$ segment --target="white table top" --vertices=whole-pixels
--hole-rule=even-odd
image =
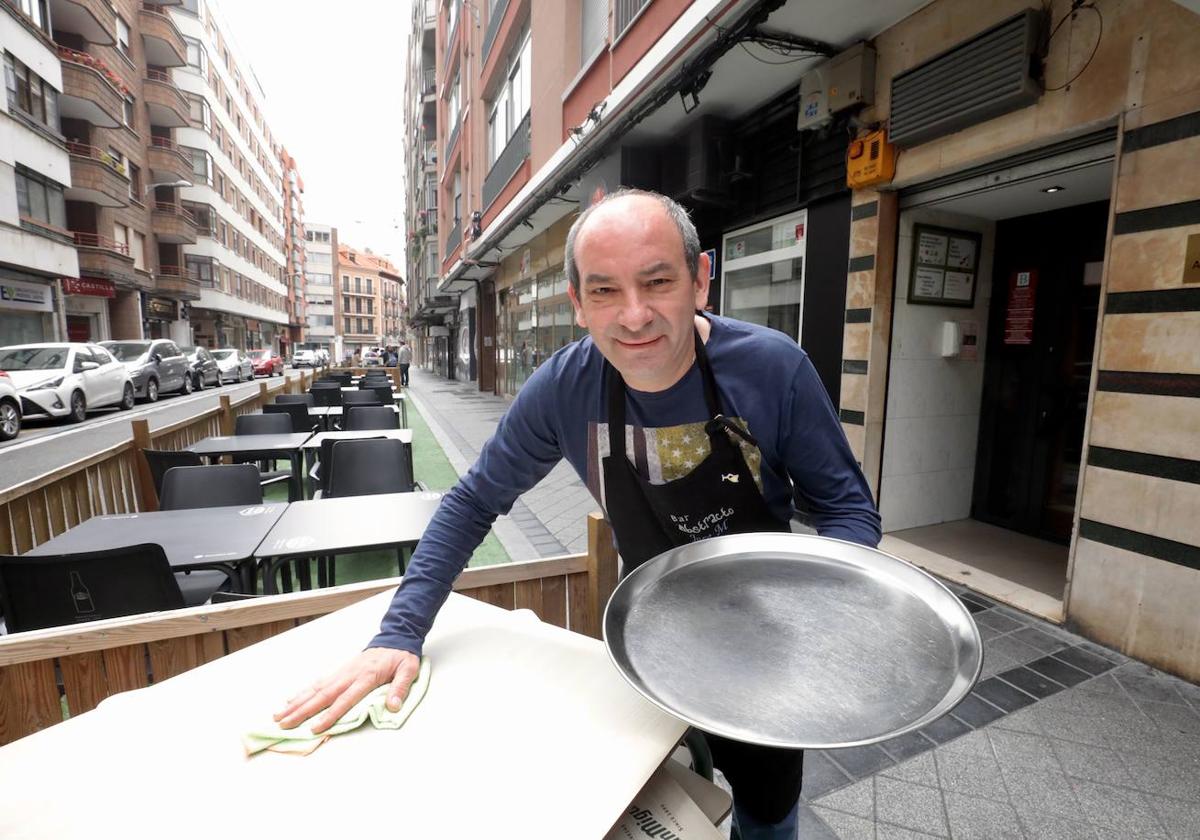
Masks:
[[[276,521],[258,546],[255,556],[262,558],[312,555],[363,550],[376,547],[413,545],[420,539],[440,504],[443,493],[426,491],[403,493],[375,494],[293,502]]]
[[[371,438],[383,438],[399,440],[411,446],[413,431],[409,429],[386,429],[380,430],[334,431],[317,433],[303,444],[303,449],[320,449],[323,440],[349,440]]]
[[[312,406],[308,407],[308,414],[315,416],[342,416],[346,406]],[[400,408],[394,405],[384,407],[392,409],[394,413],[400,414]]]
[[[427,696],[401,730],[380,731],[367,727],[330,740],[308,758],[268,753],[246,760],[238,736],[315,678],[338,667],[370,639],[393,593],[389,591],[149,688],[111,697],[94,710],[0,748],[0,836],[9,840],[64,837],[195,838],[216,836],[454,838],[601,838],[682,736],[685,725],[654,707],[628,687],[609,662],[601,642],[540,623],[527,612],[511,613],[455,594],[445,603],[425,647],[434,667]]]

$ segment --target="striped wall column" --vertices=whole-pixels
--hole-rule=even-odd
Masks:
[[[1200,679],[1200,282],[1185,282],[1188,243],[1200,251],[1200,109],[1171,117],[1168,105],[1152,109],[1148,106],[1125,114],[1119,156],[1092,392],[1067,603],[1068,620],[1088,636],[1192,681]],[[1187,97],[1191,110],[1200,105],[1200,90]]]
[[[841,393],[839,412],[844,432],[876,498],[879,488],[887,379],[887,365],[892,317],[898,211],[897,194],[864,190],[854,192],[851,209],[851,230],[843,343]]]

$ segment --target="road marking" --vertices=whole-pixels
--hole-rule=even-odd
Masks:
[[[158,411],[188,404],[194,401],[205,399],[213,395],[211,391],[221,389],[211,388],[201,392],[194,392],[189,396],[176,395],[168,402],[162,402],[146,405],[142,408],[129,411],[118,411],[101,419],[52,431],[45,434],[0,447],[0,454],[12,452],[50,440],[70,435],[94,430],[102,426],[133,419],[151,414]],[[238,384],[231,383],[234,391],[263,381],[270,382],[269,377],[262,380],[255,380]],[[227,394],[231,391],[220,391]]]

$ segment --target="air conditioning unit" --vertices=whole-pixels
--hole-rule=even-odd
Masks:
[[[820,127],[830,122],[834,114],[852,107],[873,104],[876,60],[876,51],[868,43],[861,42],[808,71],[801,79],[798,129],[803,130]]]
[[[704,115],[690,127],[683,139],[682,144],[666,150],[662,156],[662,190],[674,198],[696,204],[728,204],[731,200],[728,175],[733,163],[733,137],[731,121],[711,115]]]

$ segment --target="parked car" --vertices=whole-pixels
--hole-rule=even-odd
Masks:
[[[6,371],[0,369],[0,441],[6,441],[14,439],[20,432],[22,421],[22,415],[19,395],[12,379]]]
[[[199,346],[185,346],[180,348],[188,361],[194,390],[202,390],[207,385],[219,387],[222,382],[220,371],[217,362],[205,347]]]
[[[293,356],[292,365],[295,369],[303,366],[314,367],[317,363],[317,358],[315,350],[306,349],[296,350]]]
[[[362,352],[362,362],[363,366],[374,366],[382,364],[382,354],[377,350],[373,348],[368,348]]]
[[[254,375],[263,375],[267,376],[284,375],[284,360],[274,349],[260,349],[246,351],[253,366]]]
[[[253,365],[249,358],[241,351],[230,348],[212,350],[211,354],[218,365],[221,382],[243,382],[252,379],[254,375]]]
[[[132,408],[134,401],[134,387],[126,367],[104,348],[93,344],[64,342],[17,345],[0,348],[0,369],[5,371],[19,395],[22,416],[43,415],[68,418],[73,422],[82,422],[88,409],[117,404],[122,410]]]
[[[192,393],[193,383],[188,361],[178,346],[170,340],[155,339],[149,340],[100,342],[101,346],[111,351],[127,368],[134,385],[136,396],[154,403],[163,392]]]

